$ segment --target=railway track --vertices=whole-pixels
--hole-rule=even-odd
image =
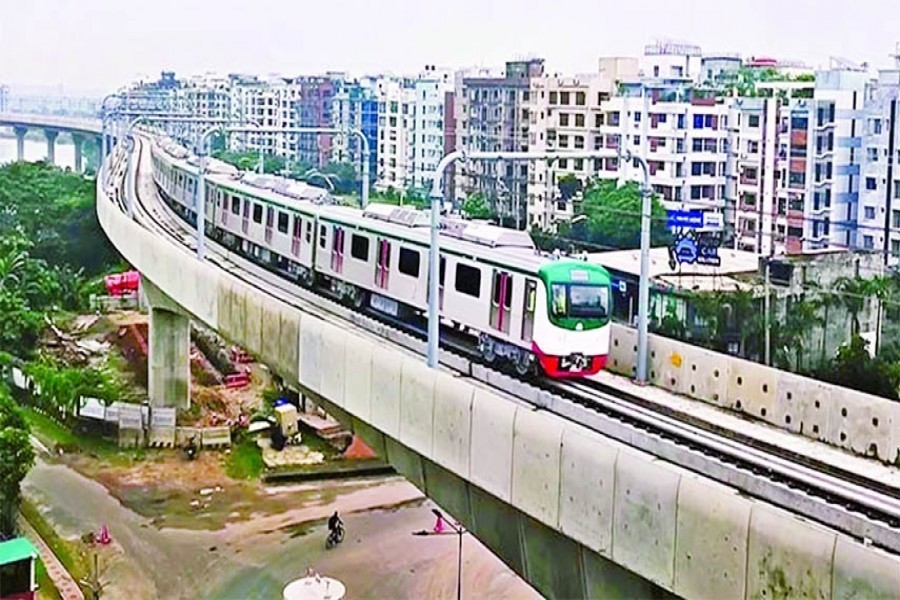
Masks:
[[[900,553],[900,492],[887,484],[718,426],[661,407],[649,401],[596,382],[539,380],[523,381],[483,364],[475,352],[449,329],[442,332],[441,362],[446,366],[519,399],[694,472],[888,550]],[[207,260],[257,289],[328,321],[346,326],[348,322],[419,354],[425,354],[425,332],[422,326],[411,325],[367,312],[354,311],[325,294],[299,286],[211,241],[207,240]],[[134,217],[145,226],[191,249],[195,249],[194,231],[159,198],[151,176],[149,189],[142,190],[140,173],[146,141],[140,138],[135,157]],[[121,198],[125,197],[124,181],[117,183]],[[149,191],[155,199],[152,203],[143,197]]]

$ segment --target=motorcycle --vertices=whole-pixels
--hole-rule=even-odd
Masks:
[[[342,523],[338,523],[334,530],[331,531],[326,541],[326,548],[330,549],[341,543],[344,539],[345,533],[344,527]]]

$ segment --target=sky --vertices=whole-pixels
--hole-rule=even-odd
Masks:
[[[426,64],[450,67],[499,67],[509,58],[544,57],[549,73],[587,73],[595,71],[599,55],[639,56],[644,45],[659,37],[698,44],[705,53],[724,52],[802,60],[813,66],[824,65],[834,55],[887,67],[900,39],[900,11],[895,0],[626,0],[622,1],[584,0],[260,0],[5,0],[0,13],[0,81],[14,88],[52,86],[67,93],[111,91],[137,78],[157,78],[161,70],[174,70],[180,77],[211,72],[297,75],[341,71],[353,74],[389,72],[415,74]]]

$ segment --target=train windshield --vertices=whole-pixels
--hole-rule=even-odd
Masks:
[[[609,313],[609,286],[599,285],[577,284],[552,284],[552,305],[553,315],[557,317],[566,317],[596,319],[606,319]]]

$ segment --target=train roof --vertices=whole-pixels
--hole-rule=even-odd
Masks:
[[[301,182],[275,176],[243,173],[239,179],[220,174],[208,174],[207,180],[225,188],[260,199],[285,208],[356,228],[386,235],[426,247],[430,246],[430,212],[411,207],[372,203],[364,209],[328,204],[330,197],[326,190]],[[481,221],[468,220],[458,217],[441,217],[441,247],[454,253],[497,265],[537,274],[541,267],[556,262],[560,257],[543,254],[538,250],[527,232],[504,228]],[[163,145],[157,146],[168,155],[166,159],[196,176],[197,168],[189,160],[171,155]],[[310,198],[303,196],[308,191]]]

